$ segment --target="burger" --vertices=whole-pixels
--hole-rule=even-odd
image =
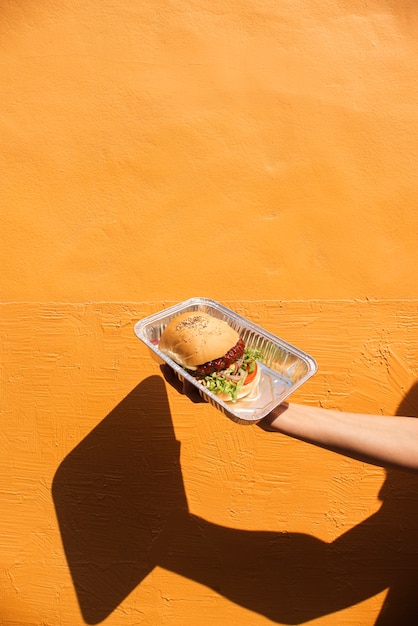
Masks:
[[[158,346],[163,353],[184,369],[221,400],[234,402],[249,395],[257,388],[260,378],[260,369],[257,363],[257,359],[260,355],[259,351],[247,347],[237,331],[224,321],[199,310],[180,314],[171,320],[163,331]]]

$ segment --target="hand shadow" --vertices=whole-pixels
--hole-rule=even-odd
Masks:
[[[203,584],[236,603],[279,623],[300,624],[359,602],[389,587],[390,591],[379,624],[416,624],[404,620],[398,601],[407,580],[414,584],[418,573],[418,534],[417,479],[412,475],[393,473],[384,490],[384,504],[378,512],[330,544],[306,534],[239,530],[214,524],[189,513],[181,474],[179,442],[175,438],[164,384],[161,378],[153,376],[140,383],[61,463],[54,478],[52,492],[64,548],[83,618],[88,624],[95,624],[105,619],[157,565]],[[401,598],[408,610],[417,611],[414,595]],[[384,614],[402,618],[397,621],[385,621]]]
[[[152,570],[158,564],[154,552],[168,528],[171,532],[178,512],[188,511],[179,464],[180,444],[175,438],[164,385],[160,377],[150,377],[140,384],[67,455],[60,465],[53,479],[52,493],[64,548],[82,614],[87,623],[95,624],[105,619]]]
[[[199,392],[198,388],[185,379],[181,380],[177,377],[172,368],[166,364],[160,364],[160,370],[163,376],[167,383],[171,386],[179,393],[186,396],[194,403],[202,403],[207,401],[203,397]]]

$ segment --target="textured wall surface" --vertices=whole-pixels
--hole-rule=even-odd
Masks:
[[[192,294],[210,295],[216,299],[397,298],[418,297],[414,273],[406,270],[417,260],[416,230],[418,98],[417,13],[415,0],[341,0],[337,2],[249,0],[222,1],[82,2],[71,0],[57,5],[16,0],[2,4],[0,26],[1,97],[0,225],[6,236],[0,251],[0,264],[9,268],[1,283],[6,300],[110,301],[181,300]]]
[[[206,403],[195,404],[164,381],[159,366],[133,334],[134,321],[162,307],[162,301],[137,304],[13,304],[1,306],[2,358],[2,421],[0,467],[1,519],[1,623],[9,625],[105,623],[119,625],[160,624],[201,626],[218,623],[261,625],[271,623],[374,624],[386,596],[396,621],[418,572],[418,525],[417,478],[384,471],[251,426],[238,426]],[[416,381],[418,302],[250,302],[226,303],[316,356],[320,372],[294,395],[294,401],[359,411],[394,413],[403,402],[402,413],[417,409]]]
[[[137,319],[191,296],[212,297],[311,354],[318,361],[319,373],[294,395],[293,401],[358,412],[418,414],[417,164],[417,11],[414,0],[324,0],[278,0],[110,2],[67,0],[61,3],[6,0],[0,8],[0,262],[1,396],[0,467],[0,626],[78,626],[103,623],[110,626],[264,626],[308,623],[323,626],[360,626],[410,624],[418,572],[417,478],[374,467],[253,427],[238,427],[206,403],[193,403],[170,385],[132,330]]]

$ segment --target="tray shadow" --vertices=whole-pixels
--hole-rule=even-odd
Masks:
[[[239,530],[217,525],[189,513],[180,466],[180,444],[175,438],[164,382],[159,376],[152,376],[140,383],[62,461],[53,479],[52,494],[66,557],[84,622],[95,625],[107,618],[114,610],[157,565],[203,584],[237,604],[279,623],[299,624],[342,609],[368,598],[385,589],[389,589],[378,625],[417,624],[418,609],[415,588],[418,571],[418,476],[390,470],[381,492],[382,505],[376,513],[329,544],[307,534]],[[406,414],[417,415],[418,395],[416,385],[405,400]]]

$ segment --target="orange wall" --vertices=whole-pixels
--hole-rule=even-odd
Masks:
[[[388,413],[416,411],[418,292],[415,269],[417,260],[417,12],[413,0],[276,1],[192,2],[28,2],[7,0],[0,9],[0,178],[2,375],[1,379],[0,532],[1,626],[70,626],[102,622],[114,626],[202,626],[227,623],[243,626],[300,623],[328,625],[374,624],[386,597],[391,611],[403,605],[399,594],[418,567],[414,560],[416,479],[356,462],[293,440],[233,424],[209,405],[192,403],[164,382],[158,367],[132,333],[137,319],[193,295],[215,298],[316,357],[320,372],[295,395],[293,400],[345,410]]]
[[[5,301],[131,301],[187,298],[192,293],[208,294],[218,299],[401,298],[418,296],[415,273],[407,270],[416,259],[417,135],[417,13],[414,0],[352,0],[316,2],[312,1],[158,2],[69,2],[57,5],[16,0],[2,4],[0,25],[1,81],[1,224],[4,237],[0,260],[8,269],[1,282]]]

